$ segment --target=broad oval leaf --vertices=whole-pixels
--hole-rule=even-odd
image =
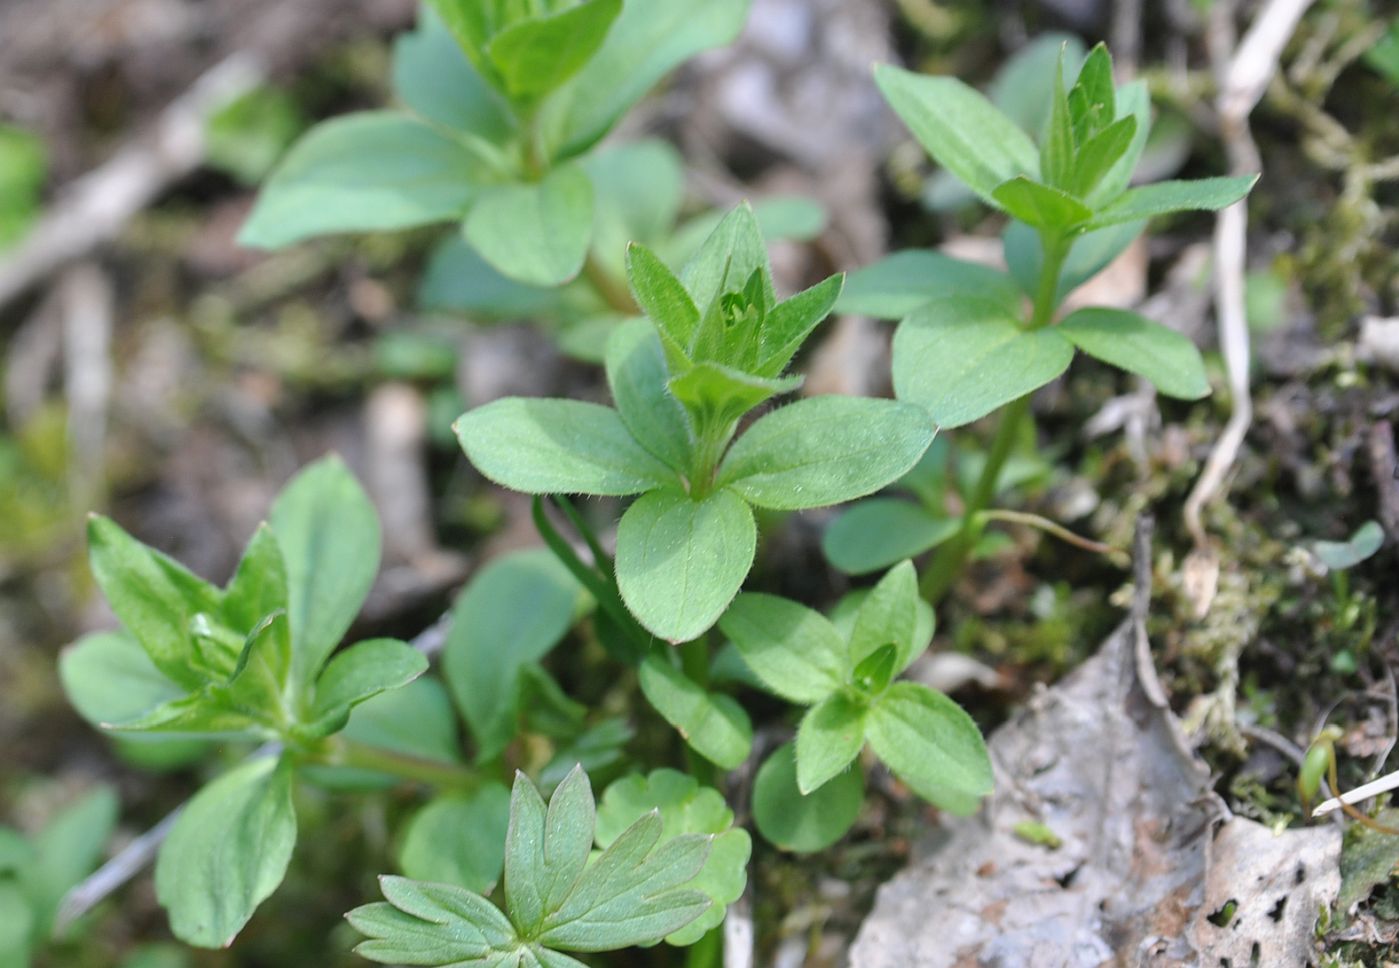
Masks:
[[[578,165],[568,165],[554,170],[540,182],[497,185],[483,191],[463,223],[464,236],[486,261],[511,280],[543,288],[562,285],[577,276],[583,266],[592,236],[594,205],[592,182]]]
[[[846,641],[824,616],[794,601],[767,594],[747,593],[739,596],[720,620],[720,629],[730,638],[748,668],[774,693],[795,703],[810,704],[818,703],[837,690],[847,681],[850,665]]]
[[[663,489],[646,494],[625,511],[617,530],[616,577],[623,601],[644,628],[659,637],[675,643],[695,639],[712,626],[732,601],[751,568],[756,548],[756,527],[750,507],[733,492],[722,488],[697,501],[677,490]]]
[[[1187,400],[1201,399],[1211,392],[1200,351],[1185,335],[1130,311],[1105,308],[1088,308],[1075,311],[1056,327],[1064,336],[1089,355],[1145,378],[1165,395]]]
[[[710,761],[727,770],[735,769],[745,761],[752,746],[752,726],[747,714],[737,702],[727,695],[709,692],[689,678],[665,655],[651,655],[638,668],[640,686],[647,700],[680,734],[690,747]]]
[[[240,244],[260,248],[278,248],[314,236],[338,233],[392,230],[459,219],[480,191],[482,164],[465,144],[406,114],[389,110],[347,115],[315,126],[293,146],[260,192],[257,203],[239,235]]]
[[[1028,135],[978,92],[955,78],[922,76],[887,64],[875,67],[875,78],[886,100],[932,157],[965,183],[986,202],[995,206],[994,192],[998,185],[1020,175],[1039,176],[1038,151]]]
[[[367,494],[339,458],[332,455],[311,465],[295,477],[279,495],[270,513],[270,523],[284,560],[289,587],[288,610],[293,647],[293,682],[309,685],[346,633],[361,609],[378,572],[381,550],[381,535],[377,513]]]
[[[895,481],[916,464],[933,439],[933,428],[923,411],[894,401],[831,395],[806,399],[769,413],[752,425],[732,447],[720,467],[719,484],[731,487],[754,505],[781,510],[795,510],[836,504],[870,494]]]
[[[1073,358],[1074,346],[1053,329],[1025,331],[997,302],[967,297],[950,297],[928,305],[899,325],[893,344],[893,377],[898,398],[923,406],[941,427],[953,428],[965,425],[1049,383],[1063,373]]]
[[[1003,272],[926,249],[910,249],[893,253],[875,263],[849,273],[843,290],[835,306],[837,312],[870,316],[882,319],[901,319],[932,301],[958,292],[998,301],[1013,314],[1023,301],[1014,281]]]
[[[59,660],[59,675],[69,701],[83,718],[94,726],[118,725],[135,719],[163,704],[180,698],[186,692],[158,670],[136,640],[126,633],[96,633],[84,637],[63,651]]]
[[[514,553],[493,561],[472,578],[457,601],[442,658],[443,673],[462,716],[469,725],[482,762],[497,757],[517,733],[523,669],[547,655],[567,633],[577,613],[581,590],[576,580],[553,554],[542,548]]]
[[[407,643],[392,639],[374,639],[360,642],[336,654],[327,664],[316,684],[312,715],[323,735],[343,728],[353,708],[382,693],[405,686],[426,672],[429,665],[426,657]]]
[[[639,445],[615,410],[595,404],[569,400],[512,397],[498,400],[464,414],[453,427],[468,458],[485,477],[505,487],[530,494],[584,494],[622,496],[645,491],[677,481],[675,473]]]
[[[511,25],[494,36],[486,49],[510,96],[528,101],[548,93],[579,71],[598,50],[622,8],[622,0],[585,0],[552,15],[528,19]]]
[[[292,773],[290,765],[268,756],[245,764],[207,785],[185,806],[159,853],[155,875],[157,897],[168,912],[173,933],[188,944],[208,948],[227,947],[242,929],[257,908],[282,882],[296,839],[296,820],[292,800]]]
[[[691,945],[723,921],[727,906],[740,898],[747,881],[747,865],[751,852],[751,839],[747,831],[733,826],[734,814],[717,790],[700,786],[696,779],[672,769],[659,769],[644,777],[636,773],[611,783],[598,806],[596,839],[599,847],[606,848],[643,815],[652,810],[660,810],[663,841],[685,834],[713,835],[710,852],[699,875],[684,887],[704,893],[712,902],[708,911],[689,925],[665,938],[671,945]]]
[[[920,505],[902,499],[877,497],[852,506],[829,524],[822,537],[822,547],[828,561],[840,571],[853,575],[862,575],[886,568],[906,558],[916,557],[948,540],[960,530],[961,519],[936,516]]]
[[[503,142],[511,133],[514,126],[507,108],[485,79],[478,73],[432,6],[426,2],[420,7],[417,31],[400,35],[394,43],[392,74],[394,92],[411,110],[430,122],[497,143]]]
[[[958,814],[972,814],[993,788],[994,778],[990,761],[981,733],[969,715],[947,696],[912,682],[895,682],[871,708],[866,725],[866,735],[874,751],[892,771],[922,797],[942,809]]]
[[[439,795],[417,811],[407,825],[398,854],[399,865],[405,875],[415,880],[451,884],[480,893],[490,892],[501,876],[510,810],[510,792],[500,783],[488,783],[469,793],[447,793]]]
[[[857,819],[864,803],[865,787],[863,773],[858,768],[844,772],[806,796],[798,790],[794,743],[787,743],[780,747],[768,757],[756,774],[752,797],[753,817],[758,830],[771,844],[795,853],[813,853],[826,849],[843,837]]]
[[[1368,521],[1357,529],[1347,541],[1340,542],[1326,541],[1317,541],[1312,544],[1312,551],[1326,567],[1334,571],[1341,571],[1350,569],[1374,556],[1383,545],[1385,535],[1382,527],[1375,521]]]

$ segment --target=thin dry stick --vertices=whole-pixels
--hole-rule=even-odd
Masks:
[[[117,235],[131,217],[142,210],[171,184],[198,168],[205,155],[205,123],[210,113],[253,88],[266,74],[260,59],[249,52],[234,54],[201,76],[186,93],[165,109],[152,132],[128,145],[105,164],[73,183],[15,251],[0,261],[0,307],[70,262],[78,259]]]
[[[1219,213],[1215,235],[1216,310],[1222,348],[1228,372],[1233,412],[1184,507],[1185,522],[1199,550],[1209,544],[1202,521],[1202,508],[1221,493],[1252,421],[1253,412],[1249,381],[1250,343],[1247,325],[1244,288],[1247,221],[1247,202],[1243,200]],[[1312,0],[1270,0],[1234,52],[1227,54],[1222,43],[1215,44],[1216,69],[1221,75],[1221,89],[1216,103],[1221,131],[1235,175],[1256,172],[1262,165],[1249,128],[1249,117],[1277,70],[1283,49]],[[1233,4],[1220,4],[1212,29],[1217,39],[1232,29]]]
[[[54,919],[53,935],[58,936],[71,924],[132,879],[154,860],[161,846],[169,835],[184,808],[182,804],[145,833],[136,838],[89,877],[71,889],[62,899]],[[449,612],[440,617],[434,624],[414,638],[411,645],[431,659],[444,647],[451,620]],[[249,761],[280,755],[282,748],[280,743],[268,742],[248,756]]]

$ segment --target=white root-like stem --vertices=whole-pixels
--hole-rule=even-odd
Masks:
[[[1399,788],[1399,770],[1323,802],[1311,812],[1314,818],[1329,814],[1346,806],[1350,806],[1371,798]]]

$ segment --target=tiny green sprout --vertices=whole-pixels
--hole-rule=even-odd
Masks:
[[[578,968],[582,963],[563,952],[600,952],[660,942],[693,943],[700,935],[685,930],[701,918],[711,918],[717,903],[710,890],[733,896],[732,873],[710,873],[711,856],[724,851],[724,868],[747,861],[742,838],[724,839],[732,818],[713,791],[702,791],[681,776],[653,775],[649,781],[629,782],[597,811],[588,778],[581,768],[575,768],[555,790],[547,805],[529,779],[516,775],[505,847],[502,907],[465,888],[385,876],[380,883],[386,901],[362,906],[346,915],[352,926],[366,938],[355,951],[374,962],[430,966],[508,964],[528,968]]]
[[[971,813],[992,787],[991,765],[980,733],[972,719],[948,697],[917,683],[895,680],[927,646],[932,634],[931,610],[919,599],[912,563],[904,562],[892,569],[854,608],[839,615],[840,624],[794,602],[767,594],[744,593],[725,614],[719,623],[755,676],[774,694],[808,708],[798,732],[795,750],[796,784],[800,794],[809,795],[847,771],[868,743],[876,754],[921,797],[954,813]]]
[[[1345,734],[1338,726],[1329,725],[1321,730],[1304,755],[1297,782],[1298,793],[1305,812],[1312,817],[1318,817],[1339,809],[1352,819],[1366,827],[1385,834],[1399,835],[1399,831],[1381,824],[1355,808],[1353,804],[1399,787],[1399,773],[1392,774],[1344,794],[1339,791],[1336,744]],[[1311,805],[1320,791],[1324,778],[1335,796],[1313,810]]]
[[[628,266],[633,293],[649,319],[620,327],[608,341],[607,375],[616,409],[570,400],[506,398],[468,412],[454,425],[463,449],[480,472],[500,485],[535,495],[641,496],[622,515],[617,532],[615,579],[624,604],[649,633],[675,643],[696,639],[712,626],[737,593],[753,564],[757,534],[752,508],[798,510],[836,504],[866,495],[901,477],[924,454],[933,430],[920,408],[888,400],[824,396],[799,401],[764,414],[738,436],[739,420],[762,403],[799,387],[802,378],[784,374],[789,362],[832,307],[842,283],[837,276],[783,301],[775,295],[765,245],[752,209],[744,204],[721,221],[679,277],[644,246],[630,248]]]
[[[1385,536],[1382,528],[1378,522],[1368,521],[1357,529],[1346,542],[1316,541],[1309,546],[1312,553],[1329,571],[1339,618],[1338,625],[1344,631],[1351,629],[1360,618],[1360,610],[1352,598],[1348,572],[1377,554],[1383,545]]]
[[[1026,820],[1018,823],[1013,827],[1013,832],[1016,837],[1029,844],[1046,847],[1051,850],[1055,850],[1062,846],[1063,840],[1049,827],[1042,822]]]

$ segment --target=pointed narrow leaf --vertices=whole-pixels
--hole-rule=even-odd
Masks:
[[[812,853],[826,849],[843,837],[857,819],[864,803],[865,788],[863,773],[858,769],[847,770],[806,796],[798,790],[794,743],[788,743],[779,748],[763,763],[754,780],[752,807],[755,824],[765,839],[783,849],[797,853]]]
[[[798,603],[772,595],[746,593],[739,596],[720,621],[720,628],[732,641],[749,669],[774,693],[792,702],[810,705],[819,702],[837,690],[846,682],[850,670],[849,655],[846,642],[824,616]]]
[[[895,682],[870,710],[865,731],[873,750],[890,769],[919,795],[939,807],[955,814],[970,814],[976,810],[982,798],[992,791],[994,777],[982,735],[971,717],[948,697],[913,682]]]
[[[278,248],[314,236],[339,233],[394,230],[459,219],[480,192],[483,165],[463,143],[402,112],[377,111],[349,115],[318,124],[297,142],[269,178],[238,238],[242,245],[259,248]]]
[[[714,624],[737,593],[752,564],[756,545],[756,526],[750,508],[733,491],[717,490],[698,502],[679,490],[656,490],[642,497],[624,513],[617,532],[616,577],[625,605],[648,631],[671,642],[681,642],[696,638]]]
[[[829,524],[822,537],[823,552],[832,565],[846,574],[861,575],[887,568],[904,559],[922,554],[951,538],[961,527],[960,519],[936,516],[918,504],[902,499],[877,497],[852,506]]]
[[[716,301],[724,294],[739,290],[756,272],[762,280],[763,295],[769,306],[776,303],[765,240],[753,209],[746,201],[727,213],[684,268],[680,278],[703,319],[713,315]]]
[[[548,130],[558,130],[556,157],[574,157],[601,139],[624,113],[673,69],[702,50],[727,45],[737,36],[745,21],[750,0],[708,0],[697,7],[692,0],[652,0],[641,4],[633,1],[625,3],[601,48],[569,83],[559,90],[544,104]]]
[[[1070,189],[1077,197],[1085,197],[1096,188],[1102,179],[1125,154],[1131,146],[1136,134],[1137,122],[1135,117],[1129,116],[1115,121],[1088,141],[1079,151]]]
[[[1181,333],[1129,311],[1104,308],[1087,308],[1073,313],[1058,325],[1059,331],[1086,353],[1112,365],[1144,377],[1165,395],[1188,400],[1199,399],[1209,395],[1210,389],[1200,352],[1190,340]]]
[[[1025,332],[999,304],[974,298],[954,297],[932,303],[903,322],[895,334],[893,353],[893,377],[898,398],[924,406],[939,426],[953,428],[972,422],[1054,380],[1063,373],[1073,358],[1074,346],[1052,328]]]
[[[821,507],[865,496],[895,481],[914,466],[932,441],[933,429],[926,415],[916,408],[888,400],[823,395],[794,403],[761,417],[733,446],[720,467],[719,484],[730,486],[750,502],[760,507],[787,510]]]
[[[1089,191],[1086,200],[1095,210],[1117,198],[1129,185],[1144,151],[1152,124],[1150,95],[1145,81],[1137,80],[1121,86],[1116,91],[1117,121],[1130,117],[1136,122],[1132,140],[1122,155],[1103,176],[1096,187]]]
[[[495,35],[486,49],[510,96],[526,100],[535,99],[553,90],[580,70],[602,45],[609,29],[622,9],[622,0],[587,0],[553,15],[519,22]]]
[[[547,806],[531,781],[521,773],[516,773],[505,853],[505,894],[513,923],[523,935],[537,938],[550,919],[570,897],[587,864],[594,837],[595,805],[589,779],[579,766],[557,787]]]
[[[1126,222],[1130,222],[1181,211],[1215,211],[1225,208],[1246,196],[1256,182],[1258,175],[1249,175],[1180,181],[1168,181],[1130,189],[1096,213],[1088,226],[1089,230]]]
[[[687,677],[667,656],[652,654],[638,669],[641,688],[648,701],[680,734],[694,750],[723,769],[735,769],[748,757],[752,742],[751,722],[741,706],[729,696],[709,692]]]
[[[285,563],[289,588],[288,612],[294,651],[293,680],[308,685],[346,634],[358,614],[377,575],[381,551],[381,537],[377,513],[367,494],[338,457],[328,457],[309,466],[294,478],[280,494],[270,514],[270,522]]]
[[[1063,47],[1055,67],[1051,89],[1049,116],[1045,124],[1044,133],[1040,146],[1040,168],[1042,176],[1048,185],[1063,189],[1069,188],[1072,175],[1077,147],[1073,121],[1070,113],[1068,93],[1065,87],[1064,70],[1064,50]]]
[[[522,284],[544,287],[560,286],[577,276],[583,266],[591,240],[594,206],[592,183],[576,164],[555,169],[539,183],[497,185],[483,191],[463,223],[464,236],[485,260],[505,276]]]
[[[631,291],[639,306],[658,330],[673,366],[678,366],[688,359],[700,320],[700,313],[685,286],[657,256],[644,246],[634,243],[627,247],[627,273]]]
[[[196,616],[217,614],[222,604],[222,592],[195,576],[174,560],[140,543],[111,520],[94,514],[88,521],[89,560],[93,576],[116,615],[137,640],[160,671],[178,685],[193,689],[205,681],[191,637],[191,626]]]
[[[932,157],[969,186],[982,199],[994,205],[993,193],[998,185],[1019,175],[1039,176],[1038,152],[1028,136],[981,94],[953,77],[924,77],[890,65],[878,65],[874,76],[886,100]]]
[[[1081,146],[1105,128],[1115,119],[1116,109],[1111,56],[1104,44],[1099,43],[1090,51],[1083,64],[1069,99],[1075,141]]]
[[[814,329],[829,316],[843,288],[844,275],[836,275],[778,304],[767,319],[762,332],[762,345],[758,368],[758,374],[773,377],[780,375]]]
[[[838,693],[811,708],[802,719],[796,741],[797,787],[803,795],[808,795],[826,784],[847,768],[858,756],[865,743],[864,725],[867,708]]]
[[[688,471],[691,451],[691,431],[684,409],[668,388],[669,375],[662,346],[654,326],[647,320],[636,320],[617,328],[609,339],[606,357],[607,378],[617,410],[633,437],[644,447],[676,471]]]
[[[676,480],[676,474],[638,444],[614,409],[580,401],[512,397],[501,399],[468,412],[453,425],[466,455],[483,475],[502,486],[530,494],[587,494],[620,496],[642,492]]]
[[[993,198],[1002,209],[1017,219],[1037,228],[1066,232],[1091,217],[1093,212],[1078,199],[1064,191],[1021,176],[1000,184],[993,193]]]
[[[229,946],[257,908],[282,882],[296,839],[296,819],[292,802],[292,775],[290,766],[270,757],[249,762],[209,784],[186,805],[159,854],[155,876],[156,892],[161,904],[168,910],[172,932],[188,944],[208,949]]]
[[[421,883],[398,877],[381,877],[380,884],[387,901],[358,907],[345,915],[352,926],[369,939],[356,946],[356,953],[369,960],[389,964],[405,964],[435,966],[466,965],[482,968],[516,968],[521,942],[511,922],[491,902],[463,888],[445,884]]]
[[[903,561],[890,570],[865,597],[857,612],[850,640],[850,660],[857,666],[884,645],[894,645],[897,657],[897,671],[901,671],[913,659],[914,635],[918,622],[917,608],[919,601],[916,573],[911,562]]]

